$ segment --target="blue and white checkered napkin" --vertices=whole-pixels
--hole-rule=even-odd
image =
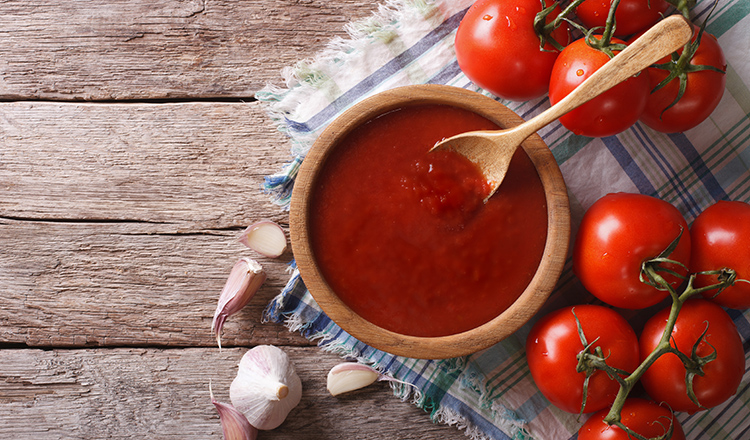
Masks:
[[[721,0],[708,21],[706,30],[718,38],[728,60],[726,92],[718,108],[706,122],[688,132],[669,135],[658,133],[639,123],[618,136],[596,139],[574,135],[555,122],[539,132],[561,166],[570,194],[574,235],[583,211],[605,193],[620,191],[653,195],[675,204],[690,222],[702,209],[721,199],[750,201],[750,16],[750,3],[746,0]],[[287,207],[296,172],[308,149],[325,126],[352,104],[375,93],[397,86],[426,83],[446,84],[480,91],[460,71],[452,48],[456,28],[472,0],[393,0],[382,6],[371,18],[348,25],[349,39],[335,39],[313,59],[299,63],[285,72],[285,87],[268,87],[257,95],[280,128],[289,136],[292,146],[289,166],[267,179],[266,189],[275,193],[280,204]],[[457,425],[475,439],[573,439],[581,422],[551,406],[533,384],[525,359],[524,344],[531,323],[504,341],[484,351],[459,359],[428,361],[393,356],[363,344],[341,330],[317,306],[295,270],[285,290],[266,308],[265,319],[288,324],[289,328],[319,342],[323,349],[361,360],[413,386],[396,387],[395,394],[425,409],[434,421]],[[720,407],[690,416],[682,413],[679,417],[689,439],[750,439],[750,374],[746,374],[736,396]],[[556,289],[546,306],[548,310],[579,301],[583,290],[570,271],[570,259]],[[502,102],[527,120],[550,106],[547,97],[523,103]],[[741,333],[746,347],[750,347],[750,314],[730,311]],[[713,2],[702,0],[693,9],[696,23],[704,21]]]

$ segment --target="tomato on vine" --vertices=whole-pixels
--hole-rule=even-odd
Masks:
[[[649,78],[645,73],[641,72],[559,118],[562,125],[576,134],[592,137],[604,137],[617,134],[627,129],[637,122],[646,106],[649,90]],[[550,104],[555,104],[561,100],[606,63],[619,51],[614,49],[610,54],[590,46],[587,42],[587,38],[580,38],[564,48],[557,58],[553,67],[549,87]],[[616,47],[624,47],[625,42],[616,38],[611,38],[610,44],[621,45]],[[602,36],[592,36],[592,41],[602,41]]]
[[[676,319],[669,343],[680,352],[680,356],[671,352],[660,356],[643,374],[641,381],[646,391],[654,400],[666,403],[672,410],[692,413],[719,405],[734,395],[740,384],[745,371],[745,356],[742,340],[733,321],[727,312],[719,306],[703,299],[690,299],[683,304]],[[643,358],[660,344],[671,308],[666,308],[656,314],[646,323],[640,338],[640,348]],[[687,370],[686,363],[691,367]]]
[[[593,364],[587,359],[598,356],[606,361],[607,365],[620,370],[626,375],[639,364],[639,353],[637,336],[628,322],[614,310],[603,306],[587,304],[564,308],[548,314],[535,324],[527,338],[526,346],[527,358],[532,377],[543,395],[555,406],[570,413],[593,412],[609,406],[614,400],[620,385],[604,371],[591,369]],[[586,351],[592,356],[583,358],[581,353],[590,345]],[[579,324],[584,338],[579,334]]]
[[[640,435],[644,438],[658,438],[671,432],[670,440],[685,440],[685,435],[680,423],[671,411],[667,407],[648,400],[637,398],[630,398],[625,401],[621,411],[621,423],[627,428]],[[578,440],[632,440],[634,437],[621,427],[608,425],[604,420],[609,410],[605,409],[592,415],[581,427],[578,432]]]
[[[604,196],[595,202],[584,214],[573,246],[573,270],[585,288],[599,299],[615,307],[634,309],[640,309],[658,304],[668,295],[667,291],[661,290],[641,281],[641,269],[644,262],[653,259],[669,248],[673,241],[680,237],[675,248],[667,258],[687,266],[690,261],[691,245],[687,222],[677,208],[664,200],[641,194],[613,193]],[[679,286],[683,279],[666,272],[661,276],[673,287]],[[663,265],[686,277],[686,268],[673,264]]]
[[[729,308],[742,309],[750,308],[750,247],[750,204],[738,201],[719,201],[702,211],[694,221],[690,229],[692,247],[690,268],[695,272],[711,271],[729,268],[735,271],[738,279],[734,284],[719,292],[712,290],[703,293],[704,297],[716,303]],[[697,287],[715,285],[719,280],[720,274],[698,274],[693,284]]]
[[[627,36],[641,31],[653,25],[662,18],[669,5],[665,0],[620,0],[615,12],[615,24],[614,35],[621,37]],[[586,27],[591,28],[605,26],[613,0],[585,0],[576,9],[576,15]]]
[[[478,0],[469,9],[463,18],[458,28],[455,39],[455,50],[459,67],[470,80],[480,87],[501,98],[520,101],[536,98],[547,93],[551,70],[559,52],[551,42],[547,41],[542,48],[534,23],[535,17],[542,9],[540,0]],[[550,33],[553,40],[562,46],[568,43],[568,25],[564,22]],[[556,6],[552,13],[547,16],[547,22],[552,21],[561,9]]]
[[[695,30],[691,44],[671,56],[663,59],[656,65],[647,69],[651,89],[646,106],[640,120],[645,124],[655,130],[667,133],[682,132],[693,128],[708,118],[718,105],[723,95],[726,83],[726,59],[716,37],[704,32],[701,28],[694,26]]]

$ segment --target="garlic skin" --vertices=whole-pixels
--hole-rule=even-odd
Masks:
[[[327,389],[331,395],[335,396],[363,388],[381,379],[382,375],[373,368],[359,363],[348,362],[335,365],[329,372],[327,376]]]
[[[258,435],[258,429],[251,425],[245,416],[240,412],[230,405],[222,403],[214,399],[212,394],[211,400],[218,412],[222,426],[224,440],[256,440]]]
[[[244,307],[257,292],[266,279],[266,274],[260,263],[248,258],[241,258],[234,266],[219,297],[218,304],[212,322],[212,333],[216,334],[218,346],[221,348],[221,332],[225,321],[228,317],[237,312]]]
[[[302,392],[302,386],[300,378],[296,373],[294,367],[286,353],[277,347],[269,345],[257,346],[245,353],[240,362],[238,372],[230,387],[230,398],[233,406],[245,415],[250,424],[261,430],[270,430],[276,428],[284,421],[291,410],[300,403]]]
[[[287,240],[284,230],[277,224],[269,220],[262,220],[251,225],[245,229],[238,239],[239,242],[252,249],[264,256],[272,258],[278,258],[286,251],[287,245]]]

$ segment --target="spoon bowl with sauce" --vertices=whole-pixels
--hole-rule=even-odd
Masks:
[[[680,15],[673,15],[662,20],[619,53],[582,83],[568,95],[550,108],[526,122],[508,129],[466,132],[440,141],[435,145],[434,150],[448,149],[458,153],[478,165],[492,187],[487,198],[494,193],[503,181],[512,157],[520,144],[532,134],[572,110],[596,97],[682,47],[691,40],[693,30],[691,24]]]

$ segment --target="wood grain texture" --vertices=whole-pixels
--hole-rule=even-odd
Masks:
[[[260,188],[264,176],[278,171],[289,158],[289,150],[284,137],[276,131],[257,103],[115,104],[31,103],[0,103],[0,187],[3,191],[0,207],[1,216],[30,219],[136,221],[188,225],[193,232],[204,228],[219,229],[246,226],[260,216],[282,217]]]
[[[46,347],[121,346],[215,346],[216,342],[210,331],[211,322],[220,292],[232,266],[243,255],[260,261],[268,273],[268,280],[249,305],[228,320],[224,330],[223,345],[228,346],[235,344],[250,345],[270,341],[287,344],[307,344],[301,337],[286,331],[281,325],[260,323],[263,308],[281,289],[287,280],[286,265],[289,257],[277,261],[263,258],[236,242],[234,232],[181,232],[172,227],[142,223],[103,223],[0,220],[0,291],[0,340],[7,343]]]
[[[143,349],[59,350],[0,350],[0,438],[47,440],[72,439],[128,439],[135,438],[197,440],[223,439],[218,415],[210,401],[209,382],[218,401],[229,403],[229,386],[237,371],[237,365],[245,349],[209,349],[187,348],[163,350]],[[341,360],[337,356],[318,352],[317,348],[293,348],[285,347],[303,383],[303,399],[278,429],[260,432],[259,439],[336,439],[445,439],[461,437],[456,428],[433,424],[423,411],[394,397],[386,383],[375,383],[366,389],[338,397],[330,396],[325,387],[325,377],[329,369]]]
[[[351,20],[368,16],[377,5],[367,0],[340,0],[335,2],[319,0],[110,0],[104,1],[10,0],[0,4],[0,99],[107,100],[250,98],[268,82],[280,83],[280,70],[310,56],[335,36],[345,36],[344,25]]]
[[[264,175],[277,171],[287,159],[285,140],[266,120],[257,104],[108,105],[51,103],[0,103],[2,131],[0,154],[0,242],[0,295],[5,299],[0,306],[2,341],[33,346],[177,346],[215,344],[209,330],[218,295],[234,262],[243,255],[259,260],[270,276],[254,302],[227,323],[225,343],[254,344],[268,338],[301,344],[300,337],[278,337],[279,330],[258,325],[263,307],[285,284],[290,253],[278,259],[263,258],[235,241],[241,230],[260,218],[269,218],[286,226],[286,215],[259,188]]]
[[[323,1],[319,0],[64,0],[0,1],[0,183],[0,439],[222,439],[218,416],[208,397],[209,379],[217,398],[225,402],[241,354],[250,346],[267,343],[283,347],[294,360],[305,387],[302,402],[279,429],[259,434],[259,439],[444,439],[464,437],[455,428],[432,424],[424,412],[395,398],[383,383],[338,399],[325,392],[325,373],[340,360],[279,324],[260,323],[261,312],[288,280],[287,267],[291,253],[274,260],[257,255],[234,240],[244,227],[264,217],[288,227],[288,217],[259,188],[264,176],[279,170],[289,158],[287,143],[252,97],[263,85],[282,82],[281,69],[313,55],[333,37],[345,35],[344,24],[368,16],[378,3],[362,0]],[[220,352],[209,329],[218,297],[233,264],[243,255],[260,261],[269,278],[250,304],[226,322]]]

